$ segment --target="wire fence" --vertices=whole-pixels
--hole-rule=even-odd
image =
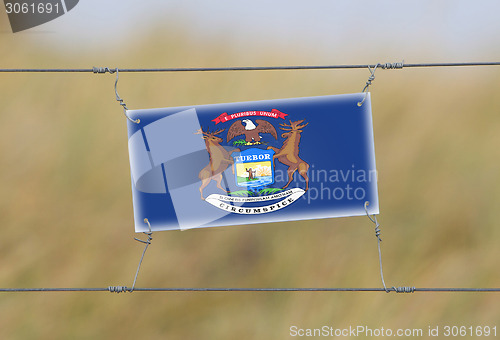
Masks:
[[[0,72],[21,73],[113,73],[117,70],[120,72],[205,72],[228,71],[257,71],[280,70],[322,70],[345,69],[362,69],[378,67],[384,69],[420,68],[431,67],[456,67],[479,66],[500,66],[500,62],[467,62],[445,63],[411,63],[397,62],[394,63],[358,64],[330,65],[310,65],[288,66],[263,66],[219,67],[191,67],[169,68],[114,68],[104,67],[82,68],[22,68],[0,69]]]
[[[380,231],[378,222],[368,216],[376,225],[376,235],[378,239],[381,276],[384,288],[376,288],[174,288],[143,288],[135,287],[138,273],[147,248],[150,243],[150,233],[147,241],[137,240],[146,244],[131,288],[124,286],[109,286],[105,288],[0,288],[0,293],[57,292],[109,292],[113,293],[138,292],[369,292],[402,293],[414,293],[418,292],[427,293],[453,292],[472,293],[500,293],[500,288],[428,288],[406,287],[386,287],[383,277],[379,235]],[[0,69],[0,73],[92,73],[96,74],[117,73],[117,79],[115,83],[115,92],[118,79],[118,72],[195,72],[250,71],[291,70],[323,70],[346,69],[369,69],[371,73],[371,78],[374,78],[374,73],[376,68],[387,69],[420,68],[431,67],[466,67],[489,66],[500,66],[500,62],[468,62],[446,63],[404,63],[404,61],[393,63],[359,64],[331,65],[274,66],[215,67],[151,68],[114,68],[104,67],[82,68],[22,68]],[[370,78],[363,92],[372,83]],[[119,97],[117,93],[117,101]]]
[[[500,288],[427,288],[405,287],[393,287],[389,289],[379,288],[174,288],[137,288],[132,289],[124,286],[112,286],[105,288],[0,288],[0,293],[29,292],[113,292],[111,293],[134,292],[382,292],[389,293],[393,292],[398,293],[433,292],[463,292],[478,293],[493,292],[500,293]]]

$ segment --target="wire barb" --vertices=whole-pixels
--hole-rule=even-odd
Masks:
[[[115,73],[116,70],[119,70],[117,69],[111,69],[107,67],[93,67],[92,70],[94,74],[103,74],[108,73],[112,74]]]
[[[404,59],[402,62],[388,63],[380,64],[379,67],[383,69],[401,69],[405,66],[404,63]]]
[[[414,286],[412,287],[392,287],[392,290],[396,292],[397,293],[414,293],[416,289]]]
[[[125,286],[109,286],[108,289],[109,292],[114,293],[118,293],[118,294],[123,292],[127,292],[130,290]]]

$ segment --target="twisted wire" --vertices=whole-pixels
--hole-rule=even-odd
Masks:
[[[135,292],[386,292],[385,288],[193,288],[163,287],[143,287],[134,289]],[[107,292],[118,293],[130,291],[126,286],[110,286],[105,288],[0,288],[0,293],[15,293],[38,292]],[[500,288],[438,288],[392,287],[392,290],[397,293],[428,293],[432,292],[437,293],[447,292],[454,293],[500,293]]]
[[[118,294],[123,292],[127,292],[130,290],[125,286],[109,286],[108,289],[109,292],[114,293],[118,293]]]
[[[144,249],[139,263],[136,272],[134,279],[133,284],[129,291],[132,292],[134,291],[139,272],[143,261],[144,257],[149,245],[151,244],[152,238],[152,234],[151,225],[148,219],[146,218],[145,217],[144,222],[148,224],[148,232],[143,232],[147,237],[146,241],[136,238],[134,238],[135,240],[145,244],[145,248]]]
[[[383,273],[383,271],[381,249],[380,243],[382,242],[380,235],[381,234],[380,225],[377,220],[375,215],[374,214],[372,218],[368,211],[369,201],[365,201],[364,207],[366,214],[372,223],[373,222],[375,225],[375,235],[377,238],[378,249],[379,259],[379,264],[381,280],[385,291],[389,294],[390,291],[386,286]],[[392,288],[396,290],[395,286]]]
[[[365,94],[362,100],[356,104],[360,107],[363,105],[366,99],[368,94],[367,89],[368,91],[369,86],[371,86],[372,82],[375,78],[375,72],[378,66],[382,64],[376,64],[372,69],[369,65],[368,68],[371,74],[366,82],[362,92],[363,93]],[[392,65],[393,64],[386,63],[385,66],[390,65]]]
[[[103,74],[108,73],[112,74],[116,72],[117,72],[118,69],[117,68],[111,69],[113,68],[103,67],[93,67],[92,70],[93,73],[96,74]]]
[[[130,118],[127,113],[128,108],[127,107],[123,100],[119,95],[117,90],[117,86],[119,78],[119,70],[117,67],[116,69],[112,71],[108,68],[98,68],[99,71],[104,70],[102,73],[108,72],[112,74],[112,73],[116,72],[116,78],[114,86],[115,91],[116,99],[123,108],[123,111],[126,118],[133,123],[137,123],[136,124],[140,123],[140,119],[136,119],[136,120]],[[94,69],[96,69],[95,66]]]
[[[149,238],[145,241],[135,238],[135,240],[146,244],[137,269],[132,288],[124,286],[109,286],[105,288],[0,288],[0,292],[99,292],[104,291],[116,293],[139,291],[148,292],[156,291],[161,292],[268,292],[373,292],[382,291],[388,293],[392,291],[399,293],[430,292],[500,292],[500,288],[433,288],[395,287],[387,288],[384,280],[383,273],[380,242],[382,242],[380,226],[375,216],[371,217],[367,209],[369,202],[365,202],[365,210],[368,217],[375,225],[375,233],[378,245],[380,271],[383,288],[139,288],[135,287],[139,271],[147,249],[152,239],[151,227],[149,221],[145,219],[148,224],[149,232],[144,232]],[[357,105],[362,106],[367,96],[367,90],[375,78],[375,71],[378,67],[384,69],[393,69],[431,67],[492,66],[500,66],[500,62],[471,62],[449,63],[429,63],[407,64],[403,62],[381,63],[365,65],[333,65],[301,66],[275,66],[253,67],[223,67],[201,68],[131,68],[125,69],[102,67],[94,67],[90,69],[60,69],[56,68],[50,69],[0,69],[0,73],[38,73],[53,72],[58,73],[75,72],[82,73],[91,72],[95,74],[116,73],[115,88],[116,99],[123,108],[126,118],[132,122],[139,123],[140,119],[134,120],[127,115],[128,108],[118,93],[117,86],[120,72],[187,72],[220,71],[253,71],[276,70],[306,70],[329,69],[355,69],[368,68],[371,73],[363,89],[366,97]]]
[[[415,287],[392,287],[393,290],[397,293],[414,293],[416,289]]]
[[[229,71],[256,71],[279,70],[315,70],[338,69],[360,69],[373,68],[377,65],[384,69],[416,68],[429,67],[463,67],[486,66],[500,66],[500,61],[496,62],[457,62],[435,63],[386,63],[364,64],[323,65],[278,66],[263,66],[223,67],[189,67],[167,68],[123,68],[117,69],[121,72],[206,72]],[[101,67],[96,67],[92,68],[48,68],[44,69],[38,68],[6,68],[0,69],[0,72],[17,73],[63,73],[67,72],[76,73],[113,73],[111,68]]]
[[[381,244],[382,240],[380,236],[381,234],[380,224],[379,224],[375,215],[370,216],[368,211],[369,201],[365,201],[364,207],[366,214],[371,222],[375,224],[375,235],[377,239],[379,262],[380,273],[381,279],[385,292],[389,293],[393,291],[397,293],[414,293],[416,289],[415,287],[396,287],[392,286],[391,288],[387,288],[385,282],[383,272],[382,260],[381,249]]]
[[[380,67],[383,69],[401,69],[406,66],[404,64],[404,59],[402,62],[389,63],[379,64],[379,68]]]

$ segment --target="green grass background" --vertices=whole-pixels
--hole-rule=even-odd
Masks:
[[[134,234],[125,118],[114,98],[113,75],[75,74],[0,74],[0,287],[105,287],[109,285],[130,285],[144,245],[133,240]],[[500,70],[494,67],[472,68],[378,70],[371,90],[379,187],[385,276],[388,286],[445,287],[500,287],[498,208],[500,204],[500,103],[498,99]],[[0,293],[0,339],[287,339],[290,326],[310,328],[328,325],[340,328],[361,325],[376,328],[424,328],[437,325],[500,325],[500,294],[456,293],[417,293],[404,295],[375,293],[136,293],[130,294],[92,293]],[[365,217],[346,218],[156,233],[144,261],[138,281],[138,287],[380,287],[377,246],[372,223]],[[141,42],[98,51],[58,53],[49,46],[37,42],[37,35],[0,34],[0,67],[121,67],[331,64],[329,56],[293,48],[259,54],[251,59],[224,42],[193,46],[189,33],[165,24]],[[333,71],[286,71],[213,73],[121,74],[119,93],[131,109],[325,95],[360,92],[369,74],[367,70]],[[382,53],[360,62],[388,61]],[[167,38],[161,32],[176,30],[175,38]],[[0,24],[8,30],[4,19]]]

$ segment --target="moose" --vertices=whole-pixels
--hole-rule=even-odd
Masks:
[[[206,148],[209,154],[209,164],[202,169],[199,174],[199,177],[202,183],[199,189],[200,191],[201,199],[204,200],[203,194],[203,190],[212,180],[216,181],[218,188],[226,192],[229,192],[221,186],[222,174],[229,166],[234,164],[234,159],[230,156],[234,152],[239,152],[239,149],[235,149],[229,152],[222,146],[220,144],[224,140],[216,136],[222,133],[226,129],[223,129],[211,132],[209,130],[205,131],[201,128],[194,134],[201,134],[203,139],[205,140]],[[234,167],[232,167],[233,173],[234,175]]]
[[[302,130],[309,123],[303,124],[304,120],[294,121],[293,123],[290,119],[290,124],[282,123],[280,129],[286,131],[280,136],[285,139],[281,148],[281,150],[270,146],[266,149],[271,149],[275,151],[273,158],[274,162],[277,160],[288,167],[287,173],[288,177],[288,182],[282,189],[288,188],[293,179],[294,173],[298,170],[299,174],[304,178],[306,185],[305,191],[308,191],[309,181],[308,173],[309,165],[299,157],[299,146]]]

